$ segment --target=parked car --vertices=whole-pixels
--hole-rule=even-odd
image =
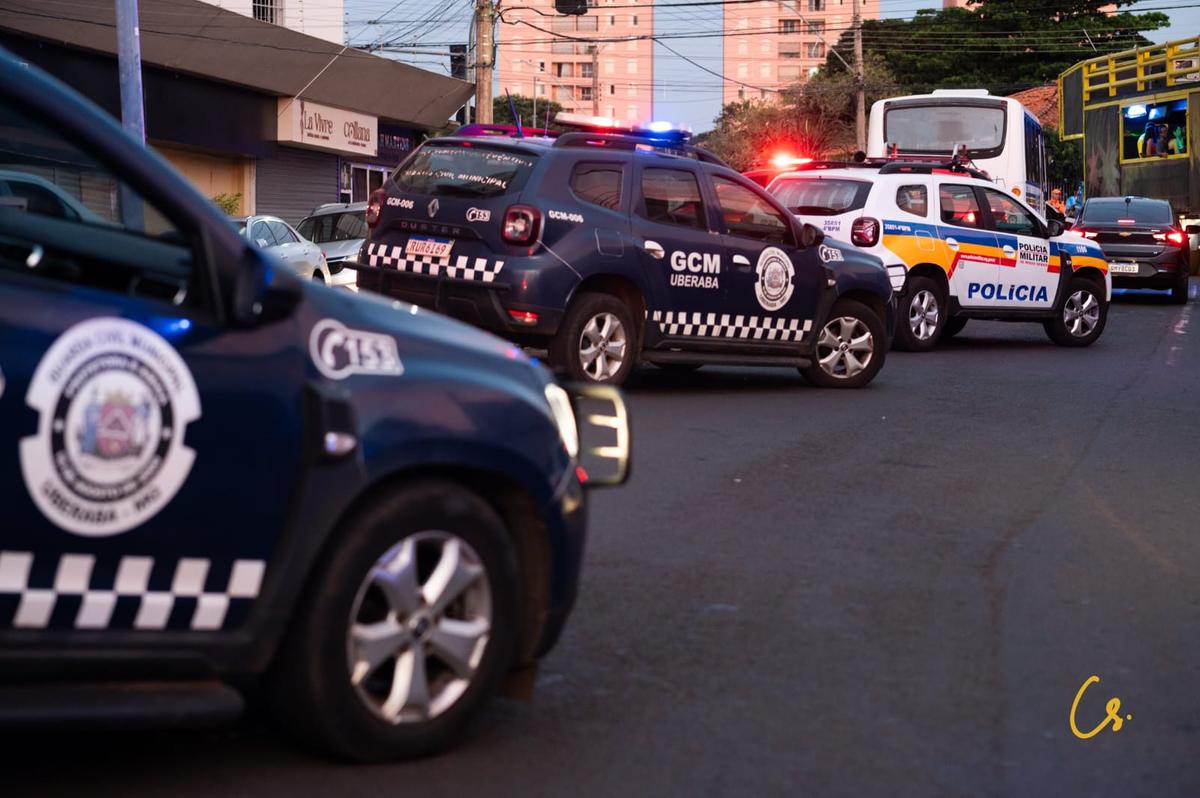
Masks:
[[[110,116],[41,72],[0,50],[0,168],[18,170],[54,163],[56,179],[100,193],[130,224],[103,224],[0,203],[0,484],[4,486],[0,554],[0,724],[182,724],[226,721],[241,712],[246,691],[268,698],[286,730],[350,760],[375,760],[428,753],[449,744],[501,684],[531,687],[538,659],[554,645],[573,605],[582,565],[589,487],[621,482],[627,472],[630,428],[617,390],[590,385],[576,415],[572,398],[545,369],[509,343],[433,312],[329,289],[299,278],[238,234],[212,204],[160,157],[125,134]],[[138,187],[132,203],[121,186]]]
[[[1083,237],[1063,230],[1061,222],[1043,219],[1033,209],[974,170],[943,162],[870,161],[846,163],[813,163],[777,177],[768,189],[801,220],[820,226],[826,234],[879,257],[886,266],[898,298],[896,348],[924,352],[963,329],[969,319],[1039,322],[1053,342],[1066,346],[1088,346],[1100,337],[1106,322],[1111,285],[1103,251]]]
[[[552,138],[469,134],[428,140],[372,196],[366,217],[371,232],[358,261],[358,287],[441,310],[524,344],[548,349],[552,366],[577,380],[620,384],[640,360],[671,368],[692,368],[708,364],[792,367],[817,386],[855,388],[868,384],[883,366],[893,325],[892,288],[878,258],[823,239],[821,231],[794,220],[774,198],[711,154],[689,144],[681,131],[612,126],[611,121],[563,114],[557,120],[581,129]]]
[[[10,170],[0,170],[0,207],[8,207],[44,215],[78,221],[82,220],[91,223],[104,223],[104,219],[86,207],[81,201],[50,181],[38,175]]]
[[[365,219],[366,201],[355,203],[339,203],[322,205],[297,225],[297,232],[304,238],[318,245],[324,255],[330,276],[330,284],[349,287],[356,284],[356,270],[346,267],[348,262],[353,264],[367,236],[368,231]]]
[[[1114,286],[1118,288],[1140,288],[1170,290],[1172,301],[1180,304],[1187,303],[1190,265],[1189,234],[1200,232],[1200,227],[1192,225],[1185,229],[1178,215],[1167,200],[1145,197],[1091,197],[1085,201],[1072,231],[1098,244],[1108,260]]]
[[[279,217],[260,215],[231,219],[240,234],[260,248],[281,259],[296,275],[326,284],[331,283],[331,274],[320,247],[305,238]]]

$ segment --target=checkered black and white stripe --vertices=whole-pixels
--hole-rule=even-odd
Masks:
[[[237,560],[220,564],[207,559],[191,558],[163,561],[149,557],[127,556],[99,561],[88,553],[38,557],[28,552],[0,551],[0,628],[93,630],[102,629],[162,630],[169,629],[218,630],[243,617],[250,604],[258,596],[266,565],[262,560]]]
[[[794,319],[693,312],[654,311],[650,315],[651,320],[658,324],[664,334],[672,336],[699,336],[791,342],[800,342],[811,329],[813,321]]]
[[[491,261],[486,258],[471,258],[467,256],[457,256],[452,264],[449,257],[440,259],[429,256],[407,256],[402,247],[375,243],[370,243],[367,248],[367,264],[372,267],[392,269],[417,274],[436,276],[443,275],[452,279],[478,281],[492,283],[505,265],[503,261]]]

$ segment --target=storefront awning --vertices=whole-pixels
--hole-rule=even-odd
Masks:
[[[416,128],[439,129],[475,92],[472,84],[377,56],[373,56],[193,0],[139,0],[142,61],[147,64],[236,85],[282,97],[296,97],[393,120]],[[116,55],[115,4],[110,0],[77,0],[51,8],[34,0],[6,0],[0,7],[0,29],[95,52]]]

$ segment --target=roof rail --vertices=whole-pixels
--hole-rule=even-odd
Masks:
[[[901,173],[922,174],[931,174],[941,172],[964,174],[977,179],[993,182],[990,176],[980,170],[960,164],[955,160],[932,163],[927,161],[920,162],[891,161],[881,165],[879,171],[880,175]]]
[[[626,151],[649,150],[685,157],[689,157],[702,162],[728,167],[727,163],[715,154],[699,146],[678,142],[659,142],[652,139],[631,135],[604,133],[578,132],[561,133],[555,140],[553,147],[601,147]]]
[[[450,135],[462,137],[473,137],[504,136],[516,138],[525,137],[548,137],[552,138],[558,135],[555,131],[539,128],[524,128],[519,130],[515,125],[473,123],[461,126]]]

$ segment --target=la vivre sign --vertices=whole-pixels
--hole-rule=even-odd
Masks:
[[[352,154],[376,156],[378,144],[378,121],[376,117],[294,98],[279,98],[278,140],[307,147]]]

